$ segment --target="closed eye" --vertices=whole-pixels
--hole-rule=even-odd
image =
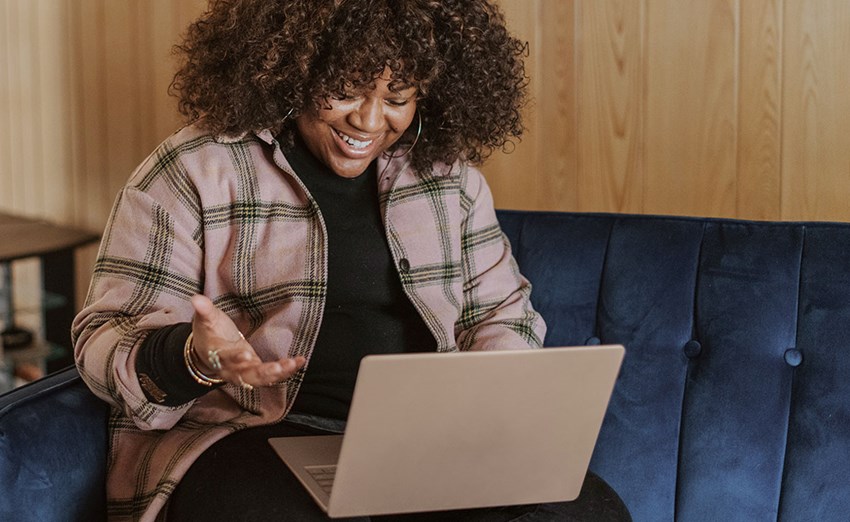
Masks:
[[[387,103],[393,106],[400,107],[402,107],[408,104],[411,100],[411,98],[407,98],[403,99],[391,99],[387,100]]]
[[[330,99],[331,98],[338,101],[346,101],[356,99],[354,98],[358,97],[353,94],[343,93],[337,93],[330,95]]]

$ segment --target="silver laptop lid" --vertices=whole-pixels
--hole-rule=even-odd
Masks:
[[[362,360],[328,510],[332,517],[427,511],[572,500],[579,493],[624,353],[622,345],[511,351],[369,356]]]

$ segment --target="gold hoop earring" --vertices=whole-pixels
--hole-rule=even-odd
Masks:
[[[403,154],[397,155],[390,153],[385,153],[385,155],[392,159],[403,157],[410,153],[413,149],[417,143],[421,135],[422,129],[422,121],[421,114],[417,109],[416,113],[418,118],[418,124],[417,133],[415,138],[413,142],[410,146]]]

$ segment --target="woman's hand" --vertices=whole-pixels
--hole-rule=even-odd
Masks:
[[[194,295],[191,300],[195,312],[192,323],[194,357],[199,369],[207,376],[221,378],[228,382],[248,388],[275,384],[290,377],[306,364],[305,357],[283,358],[276,361],[263,362],[229,317],[215,306],[210,299],[202,295]],[[216,367],[212,366],[217,361]]]

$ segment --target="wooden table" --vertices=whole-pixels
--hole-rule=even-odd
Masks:
[[[62,356],[48,362],[48,372],[56,370],[73,363],[73,354],[70,336],[70,327],[76,312],[75,301],[75,271],[74,250],[79,247],[97,241],[100,235],[70,227],[58,225],[42,220],[21,217],[0,212],[0,264],[6,264],[7,268],[12,261],[36,257],[40,259],[41,265],[43,295],[51,295],[61,297],[52,301],[50,306],[43,307],[44,340],[49,344],[64,348]],[[32,346],[33,353],[46,350],[43,346]],[[20,354],[11,355],[7,353],[6,358],[20,358]]]

